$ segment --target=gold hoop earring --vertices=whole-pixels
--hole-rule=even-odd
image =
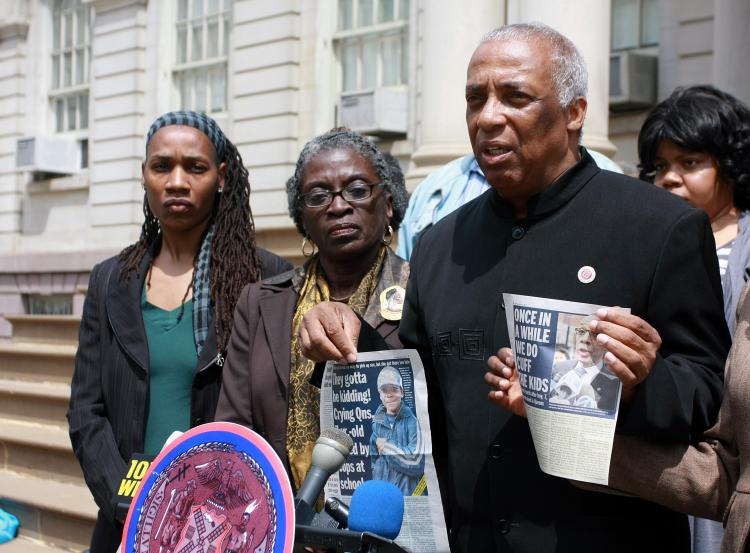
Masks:
[[[384,245],[388,246],[392,243],[394,234],[394,232],[392,227],[389,223],[388,225],[383,236],[382,241]]]
[[[315,245],[313,241],[308,239],[308,236],[304,236],[303,238],[301,250],[304,257],[311,257],[315,252]],[[308,254],[306,247],[310,245],[311,249]]]

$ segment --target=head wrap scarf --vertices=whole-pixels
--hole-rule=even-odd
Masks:
[[[198,256],[193,281],[193,305],[194,337],[197,353],[199,357],[207,337],[211,321],[210,272],[211,243],[214,232],[212,224],[205,234]],[[172,125],[178,125],[189,126],[198,130],[205,134],[213,145],[220,163],[224,160],[227,150],[227,139],[215,120],[205,114],[192,111],[175,111],[164,114],[154,121],[148,131],[146,141],[146,152],[154,134],[161,128]]]
[[[164,127],[171,125],[180,125],[192,127],[204,133],[213,144],[219,160],[223,160],[225,156],[227,148],[227,140],[223,132],[214,119],[203,113],[191,111],[173,111],[165,114],[156,119],[148,130],[146,142],[146,149],[147,151],[151,140],[156,131]]]

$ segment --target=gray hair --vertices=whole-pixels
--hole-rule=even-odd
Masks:
[[[397,160],[388,154],[382,153],[369,138],[346,128],[336,128],[309,141],[302,150],[297,161],[294,174],[287,180],[286,187],[289,213],[301,235],[306,235],[301,218],[303,204],[300,192],[302,177],[308,164],[321,152],[342,149],[357,152],[370,162],[378,176],[384,192],[392,198],[393,214],[390,223],[395,232],[398,228],[403,219],[408,200],[404,177]]]
[[[576,98],[586,97],[588,76],[584,60],[577,48],[571,40],[549,26],[537,22],[506,25],[495,29],[486,34],[480,41],[480,45],[487,42],[513,40],[525,41],[540,40],[544,41],[551,47],[552,57],[553,85],[561,106],[566,109]]]

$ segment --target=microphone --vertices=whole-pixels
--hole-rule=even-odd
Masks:
[[[352,531],[371,533],[392,540],[396,538],[400,532],[403,520],[404,508],[404,500],[402,491],[396,486],[388,482],[380,480],[372,480],[361,483],[353,493],[348,515],[348,529]]]
[[[325,512],[338,523],[340,528],[347,528],[348,526],[349,507],[344,502],[337,498],[329,497],[325,502]]]
[[[393,484],[379,480],[363,482],[354,492],[351,499],[351,509],[338,498],[327,498],[326,503],[326,512],[340,524],[348,526],[348,530],[316,527],[298,524],[295,528],[295,544],[338,552],[349,552],[408,553],[392,540],[400,534],[403,518],[404,502],[401,490]]]
[[[345,431],[332,427],[322,431],[321,435],[316,441],[312,455],[312,464],[304,481],[297,493],[295,500],[295,511],[297,524],[306,525],[310,524],[315,513],[314,506],[318,497],[331,474],[339,469],[345,462],[353,446],[353,440]]]
[[[135,453],[131,456],[129,465],[122,477],[117,492],[115,492],[111,501],[114,507],[115,515],[115,520],[123,524],[126,519],[128,511],[136,492],[142,481],[148,468],[156,456],[143,453]],[[179,431],[175,431],[170,434],[162,448],[163,449],[183,433]]]
[[[121,523],[125,522],[130,505],[140,484],[145,475],[148,468],[155,457],[144,453],[134,453],[131,457],[130,462],[125,472],[122,476],[118,489],[114,494],[111,501],[113,505],[115,514],[115,519]]]

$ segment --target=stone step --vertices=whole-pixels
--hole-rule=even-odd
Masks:
[[[88,547],[96,518],[97,508],[88,490],[85,486],[36,478],[23,474],[0,470],[0,506],[20,519],[19,536],[50,544],[55,547],[75,551],[82,551]]]
[[[72,377],[74,366],[76,347],[72,345],[20,344],[13,343],[9,344],[0,344],[0,378],[42,382],[70,383]]]
[[[3,316],[12,324],[12,339],[14,343],[39,343],[50,344],[77,345],[80,322],[80,316],[52,315],[7,315]]]
[[[37,382],[12,379],[0,378],[0,418],[8,418],[23,422],[45,424],[67,429],[66,411],[67,412],[70,394],[70,387],[69,383],[51,382]]]
[[[73,453],[67,429],[62,427],[25,422],[6,418],[0,418],[0,446],[4,452],[0,464],[0,470],[9,471],[35,478],[48,479],[83,486],[84,482],[80,466]]]
[[[61,548],[45,542],[24,536],[17,536],[15,539],[0,546],[0,553],[79,553],[82,551],[79,546],[73,549],[67,548]]]

